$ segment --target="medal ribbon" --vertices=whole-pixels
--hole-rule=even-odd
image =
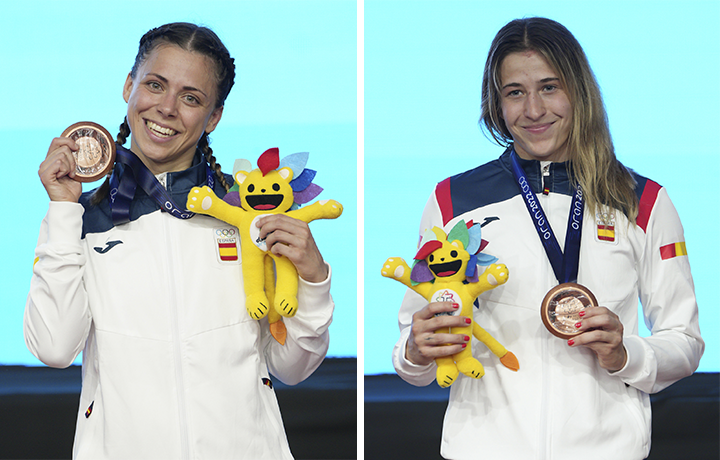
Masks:
[[[514,149],[511,153],[512,170],[522,196],[552,267],[557,280],[562,284],[577,281],[584,203],[582,190],[577,187],[571,203],[565,242],[564,251],[560,249],[559,244],[540,204],[528,181],[525,173],[520,165]]]
[[[110,188],[109,199],[114,226],[130,221],[130,204],[134,196],[138,183],[143,190],[159,204],[161,209],[180,219],[188,219],[196,215],[177,205],[166,190],[152,173],[135,154],[123,147],[118,145],[116,151],[116,162],[123,164],[125,168],[125,172],[120,180],[115,173],[110,177]],[[214,189],[214,178],[209,166],[205,163],[207,179],[205,184]],[[133,174],[127,174],[128,169]]]

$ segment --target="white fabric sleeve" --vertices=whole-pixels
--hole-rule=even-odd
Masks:
[[[628,360],[624,368],[613,374],[619,377],[626,383],[648,393],[656,393],[682,378],[691,375],[697,368],[704,349],[704,343],[700,335],[698,316],[698,310],[688,256],[678,256],[662,260],[660,247],[685,242],[679,217],[664,188],[659,192],[648,222],[644,252],[638,265],[640,298],[643,308],[644,320],[651,333],[651,337],[624,336],[624,344],[627,351]]]
[[[284,345],[278,344],[268,331],[266,319],[262,331],[269,371],[281,381],[288,385],[294,385],[304,380],[312,374],[322,362],[326,355],[329,345],[329,328],[334,310],[334,303],[330,293],[332,270],[328,264],[328,276],[326,280],[319,283],[311,283],[299,278],[298,293],[298,309],[295,315],[289,318],[283,318],[287,331],[287,338]]]
[[[427,305],[427,301],[414,291],[408,289],[401,306],[398,317],[398,323],[400,331],[400,337],[395,346],[392,353],[392,359],[396,372],[402,379],[415,386],[425,386],[433,382],[436,376],[436,366],[434,362],[426,366],[417,365],[405,359],[405,352],[412,322],[412,315]],[[420,230],[420,236],[428,229],[434,226],[442,227],[442,219],[441,212],[434,192],[427,202],[421,219]]]
[[[81,240],[83,208],[79,203],[51,202],[47,213],[42,223],[36,253],[36,259],[24,316],[24,334],[27,347],[39,360],[51,367],[65,368],[72,364],[85,345],[92,322],[83,277],[86,258]]]

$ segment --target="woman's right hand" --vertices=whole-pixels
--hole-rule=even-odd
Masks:
[[[76,168],[76,163],[71,151],[75,151],[79,148],[72,139],[61,137],[53,139],[49,149],[45,160],[40,165],[38,174],[43,185],[51,201],[59,201],[78,202],[82,191],[82,184],[74,179]]]
[[[427,365],[439,357],[449,356],[458,353],[467,346],[470,337],[466,335],[446,333],[435,333],[438,329],[457,327],[468,327],[471,323],[471,319],[463,316],[451,316],[447,314],[456,312],[459,306],[451,302],[433,302],[414,314],[405,354],[406,359],[417,365]],[[434,316],[439,313],[447,313],[440,316]]]

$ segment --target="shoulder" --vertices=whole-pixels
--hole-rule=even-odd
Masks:
[[[107,198],[103,198],[99,203],[95,205],[91,203],[93,195],[96,193],[97,189],[88,192],[84,192],[80,197],[79,202],[84,208],[83,221],[83,228],[82,233],[83,239],[87,233],[100,233],[108,230],[113,227],[111,212]]]
[[[499,158],[472,169],[447,178],[437,184],[434,192],[436,200],[441,210],[445,224],[454,217],[469,211],[495,203],[504,201],[511,198],[519,193],[517,186],[512,179],[512,173],[506,161],[506,153]]]
[[[638,209],[637,224],[643,231],[647,230],[649,220],[658,199],[658,196],[663,186],[648,178],[631,171],[631,173],[636,183],[635,190],[638,200]]]

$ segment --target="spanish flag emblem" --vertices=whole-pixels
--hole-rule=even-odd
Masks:
[[[615,220],[615,213],[612,211],[605,211],[596,213],[596,218],[597,232],[596,236],[598,241],[613,243],[616,243]]]
[[[687,251],[685,241],[670,244],[660,247],[660,252],[662,260],[665,260],[680,256],[687,256]]]
[[[238,255],[236,243],[232,242],[233,243],[223,243],[219,242],[218,245],[220,259],[223,261],[234,261],[238,260]]]
[[[597,231],[598,239],[602,241],[606,241],[613,242],[615,241],[615,229],[614,225],[609,225],[597,224]]]

